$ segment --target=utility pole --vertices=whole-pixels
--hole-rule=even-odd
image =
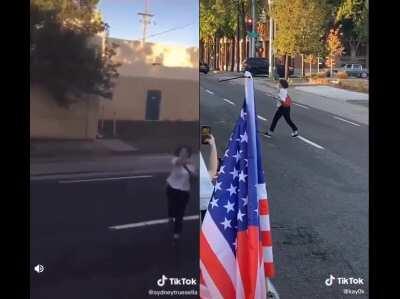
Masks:
[[[150,0],[144,0],[145,7],[144,12],[141,12],[137,14],[143,18],[139,21],[142,23],[143,23],[143,32],[142,41],[143,45],[145,44],[147,35],[147,28],[150,23],[151,25],[151,19],[154,15],[149,12],[148,5],[148,1]]]
[[[269,10],[269,77],[270,79],[273,78],[273,74],[274,60],[272,48],[273,40],[274,27],[274,23],[272,18],[271,16],[272,0],[268,0]]]
[[[250,41],[250,57],[256,57],[256,48],[255,44],[256,38],[254,34],[255,34],[256,30],[256,0],[252,0],[252,33]]]

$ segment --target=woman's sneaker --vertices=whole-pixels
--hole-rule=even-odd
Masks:
[[[293,137],[297,137],[299,135],[297,130],[296,131],[292,131],[294,132],[290,135]]]

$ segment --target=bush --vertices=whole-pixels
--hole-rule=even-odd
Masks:
[[[336,75],[337,78],[340,79],[348,79],[348,74],[345,72],[338,72]]]

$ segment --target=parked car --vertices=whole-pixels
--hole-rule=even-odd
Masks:
[[[268,74],[269,70],[269,63],[268,59],[264,58],[249,58],[245,60],[244,60],[242,64],[242,68],[244,71],[248,71],[254,75],[260,74],[264,74],[264,75]],[[285,71],[285,66],[281,64],[277,64],[276,66],[276,70],[279,76],[280,77],[284,77]],[[289,66],[289,76],[292,76],[294,72],[294,68]]]
[[[209,72],[209,68],[208,64],[204,63],[200,63],[199,70],[201,72],[205,74],[207,74]]]
[[[345,64],[343,70],[344,71],[350,76],[358,77],[363,78],[368,78],[369,74],[368,70],[364,68],[363,67],[361,64]]]

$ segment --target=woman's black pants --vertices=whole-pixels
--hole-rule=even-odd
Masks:
[[[179,234],[182,230],[182,222],[184,214],[189,198],[189,192],[175,189],[168,185],[166,193],[167,193],[168,205],[168,215],[170,218],[174,218],[174,233]]]
[[[270,127],[270,131],[273,132],[276,126],[278,121],[281,117],[282,116],[284,117],[286,121],[293,131],[295,131],[298,129],[294,123],[292,121],[290,117],[290,107],[286,107],[280,106],[276,112],[273,118],[273,120]]]

